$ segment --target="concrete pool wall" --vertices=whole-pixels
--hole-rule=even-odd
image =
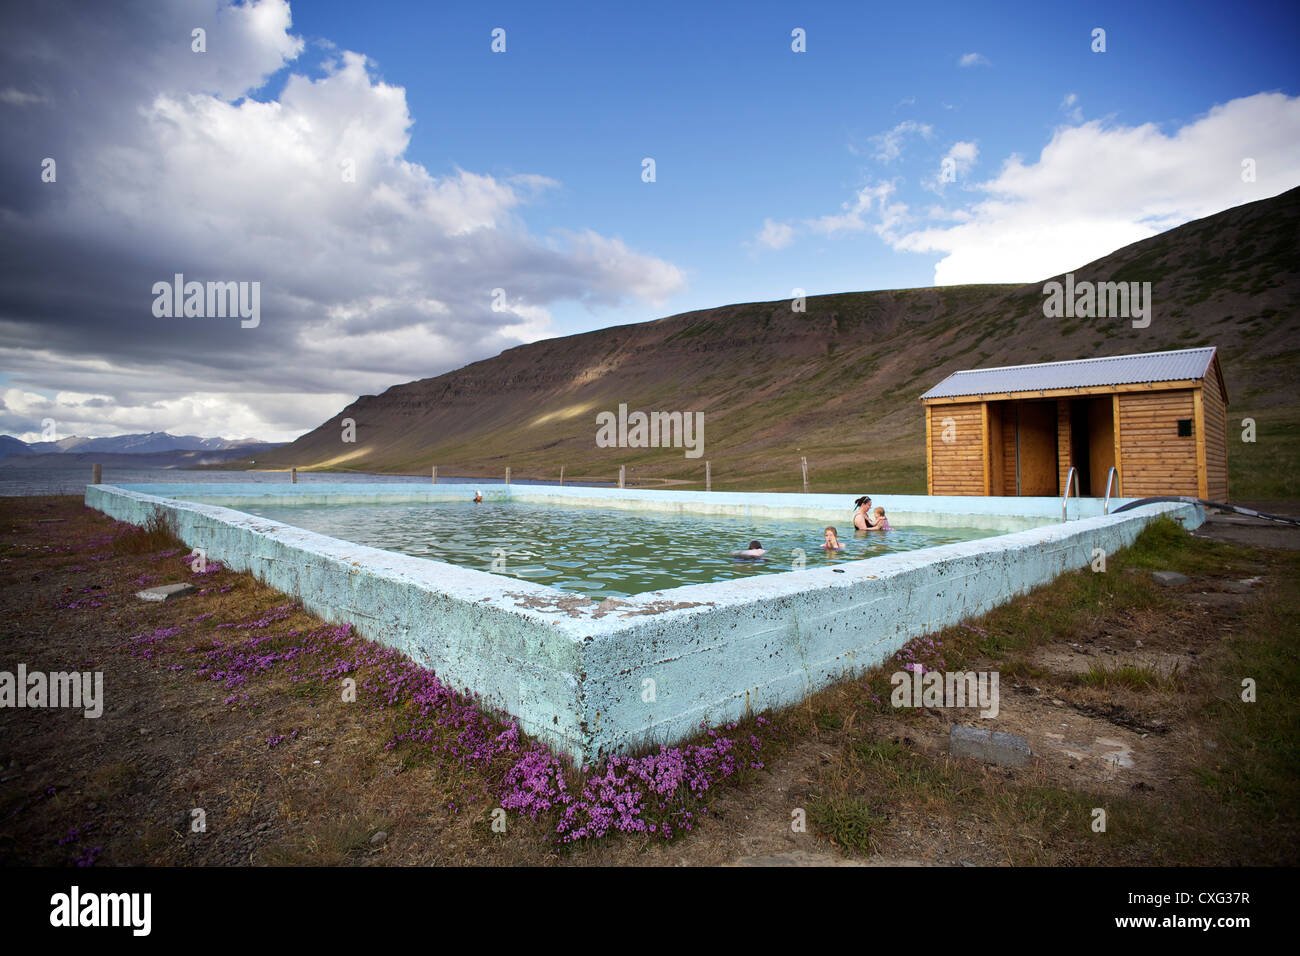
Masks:
[[[463,485],[186,485],[87,486],[86,503],[118,520],[142,525],[157,508],[169,514],[183,542],[302,601],[303,606],[330,621],[351,623],[362,635],[398,649],[436,672],[445,682],[476,694],[484,705],[515,716],[522,729],[581,762],[651,743],[673,743],[697,731],[755,711],[791,705],[818,689],[881,663],[911,639],[976,615],[1093,560],[1095,548],[1109,553],[1129,545],[1149,520],[1166,513],[1193,529],[1205,519],[1199,507],[1180,503],[1160,503],[1105,517],[1096,498],[1069,502],[1071,520],[1060,524],[1060,499],[882,496],[876,499],[898,525],[986,527],[994,537],[820,567],[686,586],[602,601],[508,577],[349,543],[222,506],[409,503],[462,499],[474,489]],[[847,525],[848,496],[651,491],[609,488],[483,485],[484,497],[584,506],[798,519]]]
[[[465,500],[480,490],[487,501],[501,499],[578,507],[592,507],[791,520],[809,520],[838,525],[847,533],[853,508],[851,495],[680,491],[582,486],[467,484],[322,483],[300,484],[233,483],[214,484],[183,483],[135,484],[121,486],[144,493],[237,508],[269,504],[288,505],[431,503],[444,500]],[[1001,533],[1059,522],[1062,510],[1060,497],[942,497],[922,495],[886,495],[873,497],[872,505],[884,507],[892,523],[904,526],[983,528]],[[1071,498],[1067,504],[1068,520],[1102,515],[1104,503],[1100,498]],[[1110,503],[1111,510],[1134,499],[1114,498]]]

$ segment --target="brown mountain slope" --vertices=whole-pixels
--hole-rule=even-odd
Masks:
[[[815,490],[924,491],[924,416],[917,397],[954,370],[1215,344],[1220,347],[1233,423],[1248,415],[1257,419],[1258,443],[1230,448],[1235,497],[1296,496],[1300,490],[1291,474],[1300,456],[1300,399],[1292,382],[1300,337],[1300,188],[1178,227],[1074,270],[1075,280],[1153,282],[1154,312],[1149,328],[1135,330],[1128,319],[1048,319],[1043,316],[1043,283],[929,288],[812,296],[804,313],[793,312],[789,300],[733,305],[524,345],[441,376],[392,387],[379,396],[363,396],[333,418],[288,446],[258,457],[257,465],[426,474],[432,463],[445,475],[500,476],[508,464],[516,477],[555,478],[563,464],[568,477],[612,478],[625,463],[631,484],[703,480],[703,459],[687,459],[681,449],[598,448],[595,415],[625,402],[630,409],[704,412],[705,458],[712,460],[714,486],[796,490],[800,482],[799,457],[807,455]],[[342,419],[356,420],[356,444],[343,443]]]

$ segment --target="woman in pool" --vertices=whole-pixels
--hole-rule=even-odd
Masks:
[[[857,530],[870,530],[875,528],[874,518],[871,512],[871,500],[869,496],[863,496],[855,501],[855,509],[852,516],[853,527]]]
[[[836,528],[829,526],[824,529],[825,540],[822,548],[828,551],[836,551],[845,549],[845,546],[838,541]]]
[[[764,549],[758,540],[751,541],[748,549],[733,552],[733,557],[738,559],[747,560],[755,560],[763,557],[766,553],[766,549]]]

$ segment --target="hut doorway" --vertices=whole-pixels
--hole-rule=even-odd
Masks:
[[[1113,401],[1108,397],[1070,400],[1070,462],[1077,470],[1079,496],[1099,497],[1104,494],[1110,468],[1115,464]]]

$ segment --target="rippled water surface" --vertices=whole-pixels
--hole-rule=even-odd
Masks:
[[[12,459],[0,459],[0,497],[45,495],[84,494],[92,474],[91,464],[26,467],[14,466]],[[102,483],[115,485],[144,483],[261,484],[286,484],[291,481],[287,472],[201,470],[176,468],[130,468],[108,464],[102,471]],[[352,482],[381,482],[398,483],[427,482],[428,475],[375,475],[351,472],[304,472],[299,473],[299,482],[305,484]],[[439,474],[439,484],[482,484],[496,479],[455,477]],[[547,484],[515,479],[516,484]],[[571,485],[593,484],[589,482],[570,481]]]
[[[794,521],[755,521],[740,518],[587,508],[568,508],[521,502],[488,501],[372,505],[289,505],[245,508],[247,512],[356,543],[520,578],[601,599],[675,587],[790,570],[803,552],[808,568],[989,536],[997,532],[975,529],[910,527],[888,532],[854,532],[848,519],[837,526],[846,549],[832,556],[821,549],[824,525]],[[736,560],[731,554],[757,538],[769,552],[759,561]]]

